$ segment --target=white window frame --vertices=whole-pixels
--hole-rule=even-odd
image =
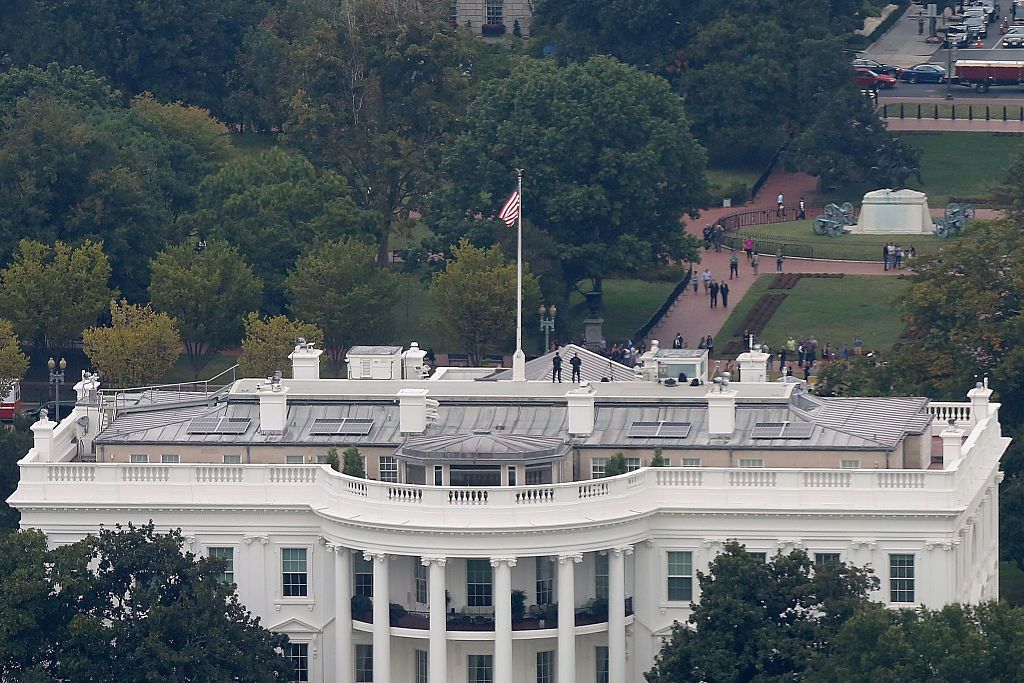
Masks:
[[[494,24],[504,24],[504,11],[503,0],[485,0],[485,23]]]
[[[888,588],[888,600],[890,604],[903,605],[916,604],[917,600],[916,582],[918,565],[916,553],[912,551],[895,551],[887,553],[887,560],[889,581]],[[911,576],[894,576],[893,557],[910,557],[911,561],[909,567]],[[894,594],[909,592],[905,585],[896,582],[909,582],[910,600],[894,600]],[[908,568],[904,565],[903,569]]]
[[[467,558],[466,563],[466,585],[467,607],[493,607],[494,603],[494,577],[493,570],[488,559],[476,558]],[[490,581],[486,582],[482,581],[470,581],[470,562],[487,570]],[[489,593],[482,593],[478,595],[474,595],[470,588],[472,586],[489,586]]]
[[[290,465],[300,465],[305,464],[305,460],[303,455],[285,455],[285,464]]]
[[[423,565],[420,557],[414,557],[414,598],[416,603],[423,605],[429,605],[429,567]]]
[[[416,649],[414,652],[414,683],[428,683],[429,671],[429,656],[427,650]]]
[[[373,568],[372,561],[364,558],[362,553],[355,553],[353,561],[353,593],[356,595],[362,595],[372,599],[373,595]],[[365,577],[369,577],[368,583],[364,578],[362,585],[360,583],[359,577]],[[368,585],[369,592],[365,592]],[[358,570],[363,569],[363,571]]]
[[[278,577],[277,582],[277,590],[281,602],[308,604],[314,602],[314,574],[313,569],[315,561],[313,544],[293,543],[283,543],[277,547],[276,557]],[[284,552],[286,550],[298,549],[305,550],[306,595],[285,596],[284,585]]]
[[[764,462],[763,458],[739,458],[739,468],[764,468]]]
[[[328,454],[317,454],[315,457],[316,464],[328,464]]]
[[[223,454],[222,457],[222,464],[241,464],[242,460],[240,454]]]
[[[235,583],[235,547],[231,545],[212,545],[207,547],[207,557],[219,557],[226,560],[227,566],[225,570],[221,575],[221,581],[228,583]],[[229,555],[225,556],[218,553],[225,550],[230,551]]]
[[[609,683],[609,659],[608,646],[595,646],[595,683]]]
[[[467,683],[493,683],[494,675],[494,659],[492,654],[469,654],[467,657]],[[483,674],[489,669],[489,675],[480,676],[478,669],[485,667]],[[477,666],[474,666],[474,659],[477,659]]]
[[[681,467],[701,467],[702,463],[701,458],[693,458],[686,457],[682,458]]]
[[[543,650],[536,653],[536,683],[554,683],[555,650]]]
[[[536,604],[540,605],[552,603],[554,598],[554,564],[548,556],[537,556],[535,559],[535,592]]]
[[[755,558],[767,563],[770,556],[769,551],[757,550],[749,550],[749,548],[746,552]]]
[[[150,460],[149,454],[130,454],[130,464],[149,464]]]
[[[635,471],[639,469],[642,465],[641,458],[637,457],[625,457],[626,467],[626,471],[627,473]]]
[[[694,602],[695,590],[695,550],[686,548],[669,548],[665,550],[663,565],[665,569],[664,596],[666,603],[677,605],[681,603],[687,603]],[[689,574],[680,573],[676,574],[671,573],[670,568],[673,554],[685,554],[689,555]],[[685,598],[674,598],[671,596],[670,585],[672,579],[689,579],[689,597]]]
[[[843,562],[842,554],[840,551],[832,550],[826,550],[822,551],[817,551],[813,553],[812,557],[814,565],[820,565],[824,563],[820,558],[823,556],[828,556],[832,560],[839,562]]]
[[[860,460],[856,459],[842,459],[840,463],[840,469],[860,469]]]
[[[354,649],[355,683],[373,683],[373,648],[372,644],[355,644]]]
[[[161,454],[161,464],[180,464],[180,454]]]
[[[386,483],[399,483],[399,475],[398,462],[396,456],[388,456],[379,456],[378,467],[379,481]],[[387,469],[384,468],[387,464]]]
[[[290,639],[287,645],[288,649],[285,654],[290,665],[293,664],[293,656],[291,650],[292,646],[300,649],[304,649],[304,653],[298,656],[305,658],[305,678],[294,677],[294,673],[289,679],[289,683],[304,683],[312,680],[311,676],[312,668],[310,664],[312,646],[310,642],[306,641],[298,641]]]
[[[594,586],[595,598],[607,600],[609,584],[608,577],[608,557],[607,553],[599,552],[595,554],[594,575]]]
[[[595,458],[597,457],[591,459],[591,479],[600,479],[605,477],[605,471],[608,458]]]

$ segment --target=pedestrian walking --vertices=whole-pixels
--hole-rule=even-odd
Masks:
[[[777,204],[776,217],[781,217],[784,213],[784,197],[782,193],[779,193],[777,197]]]
[[[801,196],[799,201],[798,208],[798,220],[806,220],[806,211],[805,198]]]
[[[716,281],[712,280],[710,286],[710,308],[717,308],[718,295],[720,290],[720,286]]]
[[[557,351],[552,359],[552,383],[556,382],[561,383],[561,375],[562,359]]]
[[[727,283],[722,283],[721,287],[720,292],[722,299],[722,304],[724,308],[728,308],[728,303],[729,287]]]
[[[709,292],[710,285],[713,279],[710,270],[706,268],[702,274],[702,278],[704,286],[704,292],[707,293]]]
[[[581,382],[581,369],[582,361],[575,352],[573,356],[570,360],[571,370],[571,382]]]
[[[713,240],[715,247],[716,253],[720,253],[724,237],[724,227],[720,224],[716,224],[713,229]]]
[[[759,259],[758,254],[754,253],[751,259],[751,265],[752,273],[756,276],[758,275]]]
[[[683,339],[681,333],[677,333],[677,334],[673,341],[672,348],[675,349],[683,349]]]
[[[889,245],[888,243],[883,246],[883,262],[884,270],[887,271],[889,270]]]
[[[783,272],[783,266],[784,258],[783,253],[781,248],[777,251],[776,258],[776,271],[780,273]]]
[[[733,249],[730,256],[729,265],[729,279],[733,279],[734,275],[737,279],[739,278],[738,271],[738,257]]]
[[[749,263],[751,262],[753,255],[754,242],[752,238],[748,237],[743,241],[743,246]]]
[[[705,342],[705,347],[709,352],[709,357],[713,352],[713,338],[711,335],[707,335]]]
[[[695,296],[699,293],[699,277],[694,273],[691,275],[692,279],[692,287]]]
[[[712,237],[713,235],[711,226],[707,225],[703,230],[703,236],[704,250],[708,251],[711,245]]]
[[[861,336],[858,335],[853,338],[853,349],[854,355],[859,356],[863,354],[862,346],[863,344]]]

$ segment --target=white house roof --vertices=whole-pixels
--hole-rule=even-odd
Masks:
[[[551,381],[553,370],[552,360],[556,353],[561,356],[563,363],[562,368],[563,382],[571,380],[570,358],[577,354],[581,361],[581,377],[583,381],[601,382],[604,377],[611,381],[634,381],[636,377],[633,369],[575,344],[568,344],[553,352],[548,353],[526,362],[526,380],[531,381]],[[502,369],[483,379],[484,381],[507,380],[511,379],[511,369]]]

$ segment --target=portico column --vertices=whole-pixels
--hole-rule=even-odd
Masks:
[[[373,681],[390,681],[390,662],[391,658],[390,645],[389,590],[389,568],[388,564],[389,556],[383,553],[364,552],[364,558],[373,563],[373,597],[372,601],[373,611]]]
[[[446,628],[446,557],[423,557],[420,562],[429,568],[429,636],[428,679],[429,683],[448,683]]]
[[[632,545],[608,550],[608,629],[609,683],[626,683],[625,584],[625,556],[633,553]]]
[[[494,592],[493,596],[495,612],[494,683],[512,683],[512,656],[511,567],[515,566],[517,561],[513,558],[491,558],[490,563],[494,571]]]
[[[354,669],[352,660],[353,656],[352,621],[351,609],[352,575],[351,556],[348,548],[328,542],[327,549],[335,553],[335,575],[334,579],[335,599],[335,642],[337,683],[352,683]]]
[[[575,564],[582,561],[582,554],[568,554],[558,556],[558,593],[557,658],[558,682],[576,683],[575,613],[575,599],[574,578]]]

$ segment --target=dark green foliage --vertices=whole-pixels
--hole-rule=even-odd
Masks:
[[[180,531],[157,535],[152,525],[102,530],[74,544],[47,550],[45,537],[36,530],[0,535],[0,670],[8,680],[77,682],[84,681],[249,681],[256,683],[288,680],[289,666],[276,649],[283,646],[287,638],[266,632],[238,600],[232,585],[220,581],[221,561],[202,558],[184,550]]]
[[[663,467],[668,466],[669,462],[663,455],[661,447],[654,450],[653,456],[650,462],[650,467]]]
[[[20,473],[17,463],[33,445],[33,439],[32,432],[27,429],[27,425],[23,424],[19,428],[15,425],[0,425],[0,500],[4,501],[0,506],[0,534],[9,529],[17,529],[20,517],[19,512],[7,504],[6,499],[16,490],[20,477]]]
[[[343,452],[343,456],[342,473],[349,476],[360,478],[366,478],[365,466],[364,459],[356,446],[349,446]]]
[[[605,464],[605,477],[617,476],[626,473],[628,470],[626,460],[624,454],[620,452],[608,458]]]

